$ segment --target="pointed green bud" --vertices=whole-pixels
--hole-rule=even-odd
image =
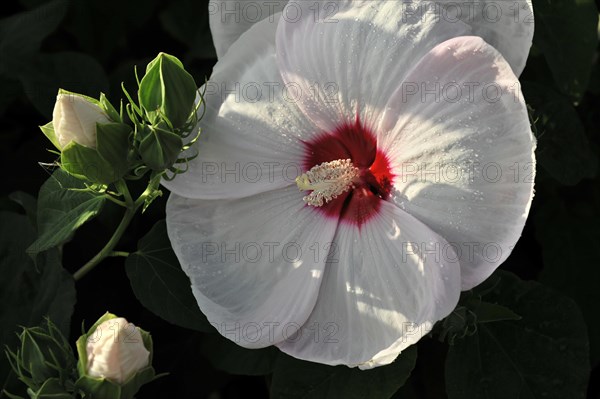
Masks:
[[[163,121],[157,125],[153,126],[144,126],[140,133],[140,141],[138,145],[138,151],[142,160],[147,166],[156,171],[161,171],[167,169],[172,166],[177,159],[183,148],[183,142],[181,137],[170,130]]]
[[[19,379],[27,385],[31,392],[38,393],[47,383],[49,388],[40,392],[50,392],[49,386],[54,387],[51,391],[67,393],[66,387],[71,379],[73,379],[75,370],[75,358],[72,350],[67,340],[53,323],[48,318],[45,326],[24,328],[19,337],[21,345],[18,352],[6,351],[13,370]],[[48,383],[51,380],[55,382]]]
[[[179,129],[183,127],[193,113],[197,87],[193,78],[184,68],[180,60],[173,56],[161,52],[156,58],[147,65],[146,72],[140,83],[138,95],[140,104],[145,111],[147,118],[153,125],[163,120],[173,129]]]
[[[107,312],[92,326],[88,332],[80,337],[76,343],[79,359],[77,366],[79,377],[75,384],[78,388],[94,399],[129,399],[133,398],[141,386],[155,379],[156,375],[152,365],[152,340],[149,333],[144,331],[123,319]]]

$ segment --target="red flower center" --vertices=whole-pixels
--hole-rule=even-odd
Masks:
[[[350,159],[355,167],[359,169],[360,173],[352,188],[317,209],[321,211],[328,217],[360,227],[364,223],[377,214],[381,206],[381,201],[389,198],[391,190],[393,175],[390,170],[389,161],[385,153],[378,149],[375,135],[357,119],[354,123],[341,125],[332,132],[323,134],[310,141],[303,142],[306,150],[303,162],[303,169],[306,171],[324,162],[339,160]]]

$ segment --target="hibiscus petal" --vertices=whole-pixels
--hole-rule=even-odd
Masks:
[[[409,15],[435,14],[436,18],[451,23],[461,21],[472,27],[471,34],[479,36],[499,50],[511,65],[516,75],[520,75],[525,65],[532,42],[534,27],[533,7],[530,0],[507,0],[503,1],[491,0],[466,1],[458,2],[451,0],[438,0],[434,1],[404,1],[395,7],[403,12],[400,21],[406,21]],[[231,45],[237,39],[254,24],[266,18],[275,25],[278,21],[272,17],[276,13],[281,12],[288,1],[286,0],[262,2],[251,2],[235,0],[223,0],[209,2],[209,18],[211,31],[218,57],[222,57]],[[334,12],[338,10],[338,5],[331,1],[325,1],[320,6],[314,1],[302,10],[308,9],[310,15],[327,19],[332,17]],[[289,10],[289,20],[295,21],[297,8]]]
[[[277,58],[284,81],[289,85],[298,86],[303,95],[297,103],[319,127],[326,131],[331,131],[342,124],[353,122],[357,115],[366,123],[375,119],[386,104],[398,83],[402,82],[410,68],[434,46],[447,39],[469,33],[470,28],[462,22],[450,23],[437,18],[434,13],[404,13],[404,7],[393,1],[367,1],[317,2],[291,1],[283,11],[277,32]]]
[[[390,100],[377,130],[379,145],[389,155],[394,174],[395,202],[454,245],[460,257],[463,290],[470,289],[485,280],[508,256],[520,236],[532,201],[535,166],[535,143],[518,80],[507,63],[497,51],[478,37],[459,37],[440,44],[418,62]]]
[[[209,23],[214,45],[219,59],[223,57],[231,45],[245,32],[253,25],[265,19],[274,25],[278,24],[278,18],[273,18],[274,14],[281,12],[288,0],[270,1],[259,1],[221,0],[219,1],[211,0],[208,5],[209,15]]]
[[[534,29],[534,18],[531,0],[483,0],[458,2],[451,0],[438,0],[440,17],[450,22],[460,20],[472,26],[472,34],[482,37],[485,41],[492,45],[501,53],[511,66],[515,74],[519,76],[523,70],[532,44]]]
[[[422,223],[390,202],[383,202],[378,215],[360,228],[344,223],[339,225],[329,256],[315,308],[303,327],[295,335],[289,328],[287,340],[276,345],[283,351],[297,358],[333,365],[341,364],[368,368],[391,363],[402,350],[416,342],[429,332],[435,322],[448,315],[456,306],[460,293],[460,270],[451,246]]]
[[[275,59],[275,26],[266,20],[255,25],[234,44],[230,53],[216,64],[210,80],[205,86],[205,113],[198,125],[202,132],[198,141],[190,151],[189,155],[197,154],[196,158],[189,162],[187,172],[177,176],[173,181],[163,181],[164,186],[181,196],[201,199],[238,198],[294,184],[295,178],[302,173],[301,164],[304,148],[300,139],[311,137],[319,131],[300,111],[281,79]]]
[[[303,195],[295,186],[236,200],[193,200],[171,194],[167,207],[167,227],[170,240],[183,269],[190,278],[193,292],[201,310],[220,333],[240,345],[249,348],[265,347],[283,340],[287,325],[302,325],[308,317],[314,306],[321,281],[325,260],[316,255],[317,247],[326,245],[333,240],[336,223],[323,217],[311,207],[307,207],[302,200]]]

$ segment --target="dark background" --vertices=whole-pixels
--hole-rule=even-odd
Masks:
[[[18,189],[36,196],[40,186],[49,176],[48,168],[38,162],[53,162],[54,156],[46,151],[51,145],[36,126],[49,122],[58,87],[96,97],[102,90],[114,104],[122,97],[120,82],[135,91],[133,65],[142,69],[160,51],[178,56],[199,84],[208,76],[216,59],[208,25],[207,1],[109,0],[50,2],[39,0],[21,0],[3,3],[0,31],[0,160],[3,176],[0,191],[0,209],[22,212],[7,196]],[[600,264],[600,187],[597,175],[600,121],[600,76],[597,47],[593,48],[595,55],[581,54],[574,58],[569,50],[586,40],[577,29],[577,14],[554,12],[564,26],[558,31],[547,22],[553,19],[546,1],[533,1],[536,12],[536,41],[522,79],[526,101],[531,104],[538,140],[538,171],[534,203],[522,237],[510,258],[502,267],[526,279],[536,279],[573,298],[582,310],[588,324],[592,351],[591,359],[594,369],[588,397],[600,398],[599,344]],[[202,354],[203,334],[168,324],[141,306],[133,294],[121,259],[108,259],[77,285],[77,302],[72,321],[72,341],[80,335],[82,320],[89,326],[106,311],[122,315],[153,334],[155,349],[154,368],[170,375],[144,387],[138,398],[238,398],[267,396],[269,378],[237,376],[216,370]],[[419,344],[419,358],[410,380],[396,397],[445,398],[443,360],[447,346],[425,338]],[[64,248],[62,265],[72,273],[97,252],[111,235],[121,216],[119,208],[107,205],[100,218],[84,226]],[[117,249],[134,251],[138,240],[164,215],[164,197],[156,201],[145,214],[137,216]],[[559,36],[559,46],[551,47],[558,58],[564,57],[578,73],[579,87],[560,78],[547,55],[549,30]],[[29,11],[44,3],[57,3],[43,12]],[[14,17],[25,18],[25,24],[7,24]],[[541,18],[545,12],[550,19],[538,20],[538,4]],[[580,81],[583,75],[589,76],[589,81]]]

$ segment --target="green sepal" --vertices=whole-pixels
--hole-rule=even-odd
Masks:
[[[139,329],[142,340],[145,348],[149,351],[150,355],[149,356],[149,365],[151,365],[153,360],[153,341],[149,332],[146,331],[141,329],[142,328],[136,327]]]
[[[141,133],[141,138],[138,149],[141,159],[147,166],[156,171],[161,171],[170,167],[174,164],[182,150],[183,142],[180,136],[167,129],[169,128],[162,123],[157,126],[145,126]]]
[[[79,144],[73,141],[64,148],[61,154],[61,167],[68,173],[80,179],[104,184],[108,184],[119,179],[114,179],[112,166],[102,158],[96,150]]]
[[[60,150],[61,149],[60,144],[54,130],[53,124],[52,120],[45,125],[41,126],[39,126],[44,135],[49,139],[56,148]]]
[[[184,68],[180,60],[173,56],[161,52],[156,58],[147,65],[146,72],[140,83],[138,92],[139,102],[144,110],[149,121],[154,125],[161,120],[166,121],[172,129],[182,128],[193,112],[197,87],[193,78]]]
[[[116,122],[122,123],[122,119],[120,114],[108,100],[104,93],[101,93],[99,103],[101,107],[106,113],[109,117],[112,120]]]
[[[120,385],[107,379],[99,377],[92,377],[85,375],[81,376],[74,385],[88,396],[94,399],[133,399],[141,387],[145,384],[161,376],[157,376],[153,367],[149,366],[140,370],[129,379],[124,384]]]
[[[140,370],[136,373],[128,380],[121,386],[121,395],[120,399],[132,399],[139,390],[143,385],[152,381],[157,378],[154,368],[151,365]]]
[[[103,378],[96,378],[83,375],[76,381],[75,386],[82,391],[86,393],[84,397],[89,397],[95,399],[121,399],[122,388],[121,386]]]
[[[122,171],[117,170],[107,161],[103,158],[97,150],[84,146],[72,141],[64,148],[61,154],[61,168],[70,174],[80,179],[87,180],[94,183],[109,184],[118,180],[123,176]]]
[[[129,139],[132,134],[132,130],[129,125],[121,123],[109,123],[107,124],[97,124],[97,151],[103,159],[109,163],[113,167],[115,180],[118,180],[126,174],[128,170]]]
[[[74,393],[69,393],[61,383],[59,379],[53,378],[45,381],[39,390],[35,391],[30,388],[29,387],[27,391],[31,399],[75,399],[76,397]]]

